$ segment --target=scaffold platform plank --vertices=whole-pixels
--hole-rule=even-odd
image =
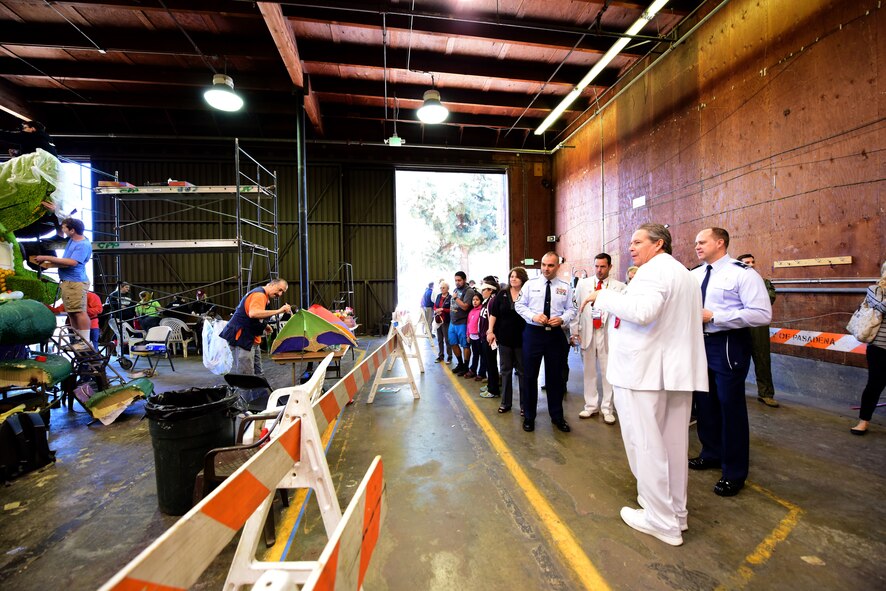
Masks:
[[[182,253],[188,253],[197,250],[205,252],[237,252],[240,242],[236,239],[205,239],[203,240],[157,240],[135,241],[111,241],[93,242],[93,249],[96,254],[128,254],[153,253],[163,254]]]

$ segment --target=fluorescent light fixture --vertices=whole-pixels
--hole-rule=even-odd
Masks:
[[[418,109],[417,114],[418,118],[423,122],[429,124],[437,124],[443,122],[448,116],[449,111],[441,102],[441,96],[439,92],[435,90],[429,90],[424,92],[423,98],[424,100],[423,106]]]
[[[639,17],[625,33],[626,37],[620,37],[583,78],[555,108],[535,131],[534,135],[542,135],[563,113],[579,97],[582,92],[627,45],[630,41],[630,37],[640,32],[664,6],[668,0],[655,0],[651,6]]]
[[[234,86],[232,78],[223,74],[215,74],[213,77],[213,86],[204,92],[204,97],[208,104],[214,108],[223,111],[232,112],[240,110],[244,103],[242,98],[233,91]]]

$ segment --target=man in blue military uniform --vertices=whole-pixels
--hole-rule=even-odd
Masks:
[[[767,290],[762,278],[755,270],[728,256],[729,235],[725,229],[714,227],[702,230],[696,237],[695,247],[697,256],[704,263],[692,271],[701,286],[702,296],[702,319],[710,389],[709,393],[695,392],[697,431],[703,447],[700,456],[689,460],[689,468],[697,470],[721,468],[723,477],[715,484],[714,491],[719,496],[734,496],[742,488],[748,474],[749,452],[749,431],[745,393],[745,381],[749,370],[752,348],[749,327],[769,325],[771,318],[771,307]]]
[[[529,280],[522,287],[515,309],[526,322],[523,334],[523,351],[524,379],[522,390],[524,397],[524,414],[523,429],[528,432],[533,431],[536,416],[538,393],[538,374],[543,358],[545,365],[545,376],[549,415],[553,424],[561,431],[567,432],[571,430],[564,417],[562,402],[565,386],[563,370],[567,362],[567,350],[566,337],[563,327],[568,325],[576,313],[571,284],[556,277],[561,259],[555,252],[548,252],[541,258],[541,275]]]

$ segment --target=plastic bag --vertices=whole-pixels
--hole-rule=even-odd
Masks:
[[[230,372],[233,364],[233,356],[226,340],[218,336],[228,322],[221,320],[210,321],[208,320],[204,322],[202,338],[203,348],[203,363],[206,368],[216,375],[223,375]]]

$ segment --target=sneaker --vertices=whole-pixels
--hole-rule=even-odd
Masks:
[[[582,419],[588,419],[593,417],[598,414],[598,411],[595,411],[583,410],[579,413],[579,417]]]
[[[609,412],[604,412],[603,415],[603,419],[606,424],[612,425],[616,423],[616,419],[613,413]]]
[[[640,532],[654,537],[667,544],[674,546],[679,546],[683,544],[682,536],[672,536],[664,533],[652,528],[646,521],[645,512],[643,509],[632,509],[628,507],[623,507],[620,512],[620,516],[625,523],[632,528]]]
[[[488,386],[483,386],[480,388],[480,392],[486,392],[488,390]]]
[[[435,363],[441,363],[443,361],[443,357],[441,356],[440,356],[435,359]]]

